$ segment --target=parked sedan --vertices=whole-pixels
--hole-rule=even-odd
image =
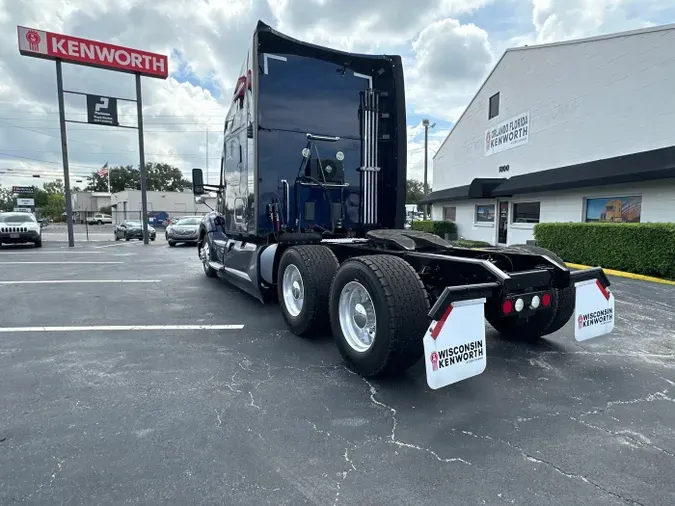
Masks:
[[[136,238],[143,240],[143,231],[141,222],[126,220],[116,226],[114,233],[115,240],[125,239],[127,241]],[[152,226],[148,225],[149,240],[154,241],[156,238],[156,231]]]
[[[168,226],[165,233],[165,237],[170,247],[172,247],[179,243],[197,243],[198,239],[198,231],[202,218],[200,217],[184,217]]]

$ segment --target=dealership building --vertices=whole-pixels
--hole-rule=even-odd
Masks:
[[[484,82],[435,155],[433,163],[433,191],[424,200],[432,209],[432,219],[456,221],[459,237],[497,244],[522,244],[532,240],[535,223],[543,222],[675,222],[675,24],[572,41],[508,49]]]

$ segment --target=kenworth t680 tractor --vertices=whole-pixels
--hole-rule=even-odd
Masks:
[[[429,387],[440,388],[482,373],[486,366],[485,319],[503,336],[534,339],[560,330],[573,316],[575,338],[579,341],[610,333],[614,325],[614,297],[601,267],[570,272],[561,259],[549,251],[530,245],[473,249],[457,247],[435,235],[404,229],[406,176],[406,121],[403,71],[400,56],[375,56],[342,52],[294,40],[259,22],[239,77],[225,122],[220,183],[205,186],[201,169],[192,170],[194,195],[217,194],[217,209],[205,216],[199,229],[198,254],[207,277],[221,277],[264,302],[278,302],[287,325],[295,335],[307,336],[331,332],[342,356],[352,369],[365,377],[400,373],[424,358]]]

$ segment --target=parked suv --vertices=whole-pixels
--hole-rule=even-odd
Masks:
[[[112,224],[113,221],[111,216],[106,214],[98,213],[93,216],[94,217],[90,217],[86,220],[88,224],[96,224],[101,225],[105,223],[108,224]]]
[[[33,214],[24,212],[6,212],[0,214],[0,244],[11,244],[32,243],[37,247],[42,247],[42,223],[38,222]]]

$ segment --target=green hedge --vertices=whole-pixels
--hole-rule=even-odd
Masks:
[[[601,267],[635,273],[675,279],[675,223],[540,223],[535,226],[534,233],[537,245],[549,249],[560,256],[567,262]]]
[[[443,238],[445,234],[452,234],[457,232],[457,228],[455,222],[444,221],[422,220],[412,221],[411,226],[412,230],[427,232],[437,235]]]

